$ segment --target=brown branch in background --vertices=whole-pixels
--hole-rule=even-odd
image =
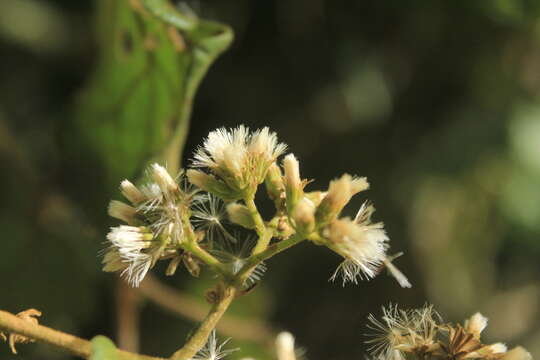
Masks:
[[[118,348],[133,352],[139,352],[140,320],[140,312],[139,305],[140,301],[139,294],[136,290],[128,285],[125,280],[118,278],[116,281],[116,299],[117,341]]]
[[[142,282],[139,288],[140,293],[148,299],[165,309],[175,314],[187,319],[198,322],[205,318],[208,308],[191,297],[184,294],[162,283],[153,276],[147,275],[146,279]],[[274,331],[265,323],[257,319],[246,319],[240,318],[230,315],[224,315],[216,327],[218,331],[227,336],[240,340],[252,341],[262,343],[270,342],[275,337]]]
[[[91,354],[91,343],[84,339],[41,325],[27,321],[8,312],[0,310],[0,330],[8,333],[21,335],[29,339],[32,339],[42,343],[48,344],[82,358],[87,359]],[[119,350],[118,355],[119,360],[162,360],[162,358],[136,354],[130,352]]]

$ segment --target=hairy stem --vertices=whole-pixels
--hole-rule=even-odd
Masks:
[[[206,343],[210,334],[228,308],[235,296],[237,289],[233,286],[227,286],[221,293],[220,299],[218,301],[212,308],[195,333],[182,348],[177,351],[171,356],[170,360],[187,360],[192,358]]]
[[[10,333],[22,335],[33,340],[48,344],[63,350],[81,358],[87,359],[91,354],[91,343],[84,339],[41,325],[34,324],[24,320],[8,312],[0,310],[0,330]],[[161,358],[137,354],[125,351],[118,350],[118,358],[121,360],[164,360]]]

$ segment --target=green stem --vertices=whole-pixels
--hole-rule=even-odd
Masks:
[[[258,210],[253,197],[249,197],[251,198],[244,199],[244,201],[254,222],[255,226],[255,229],[259,237],[263,237],[265,235],[266,231],[266,226]]]
[[[218,322],[226,311],[234,298],[237,290],[232,286],[228,286],[223,291],[220,299],[212,308],[209,313],[200,325],[195,333],[182,348],[175,352],[170,358],[170,360],[187,360],[192,358],[206,343],[212,331],[216,326]]]
[[[282,240],[267,247],[264,251],[257,253],[252,254],[246,261],[246,262],[242,269],[236,275],[238,279],[243,280],[258,264],[275,255],[299,243],[306,238],[301,234],[295,234],[288,238],[289,239]]]
[[[217,272],[228,276],[228,272],[224,264],[219,261],[219,260],[202,248],[196,243],[187,241],[185,244],[182,244],[182,248],[190,252],[212,269]]]

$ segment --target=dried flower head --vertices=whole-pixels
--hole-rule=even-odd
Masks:
[[[232,193],[237,193],[239,197],[246,192],[254,192],[257,185],[263,182],[269,167],[286,149],[286,145],[277,141],[277,135],[266,127],[250,133],[247,127],[240,125],[239,127],[229,130],[221,128],[211,132],[205,140],[203,146],[196,151],[193,162],[194,167],[207,168],[229,187]],[[211,187],[204,189],[210,191]]]
[[[492,360],[499,359],[508,359],[530,360],[530,355],[525,350],[519,347],[507,352],[505,344],[499,343],[488,345],[483,344],[480,339],[480,334],[487,323],[487,319],[478,313],[465,322],[465,326],[450,324],[442,324],[442,320],[432,307],[427,305],[419,309],[401,310],[395,304],[383,309],[382,321],[372,315],[368,317],[369,321],[368,328],[373,331],[371,340],[366,341],[372,345],[369,349],[374,357],[381,360],[424,359],[438,359],[451,360],[480,359]]]

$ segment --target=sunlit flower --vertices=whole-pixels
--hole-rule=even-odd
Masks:
[[[121,271],[131,285],[138,286],[148,271],[161,258],[178,256],[179,245],[184,241],[184,219],[189,217],[189,207],[193,199],[194,193],[185,188],[181,188],[173,177],[161,165],[153,164],[149,168],[148,175],[150,182],[140,187],[136,186],[127,180],[122,181],[120,188],[121,192],[131,205],[115,200],[111,201],[109,208],[110,215],[129,224],[113,227],[107,236],[110,246],[105,252],[103,261],[104,265],[103,271]]]
[[[211,132],[205,140],[203,146],[196,151],[193,162],[194,167],[208,168],[234,191],[242,192],[249,188],[253,192],[255,186],[262,183],[269,167],[286,149],[286,144],[278,143],[276,133],[272,132],[266,127],[251,133],[247,127],[240,125],[239,127],[229,130],[221,128]],[[195,173],[190,173],[190,177],[201,184],[205,184],[212,179],[195,177]]]
[[[104,271],[117,271],[122,270],[122,275],[126,276],[130,284],[137,287],[157,258],[155,253],[152,249],[155,243],[152,233],[146,227],[137,227],[122,225],[117,227],[113,227],[107,236],[111,244],[104,257]]]
[[[341,263],[330,280],[335,280],[339,274],[342,276],[343,284],[350,282],[357,283],[358,279],[367,278],[373,278],[378,272],[379,268],[386,258],[386,251],[388,238],[381,223],[365,225],[366,224],[359,224],[347,218],[333,220],[323,231],[322,234],[328,241],[327,246],[345,258],[345,260]]]

